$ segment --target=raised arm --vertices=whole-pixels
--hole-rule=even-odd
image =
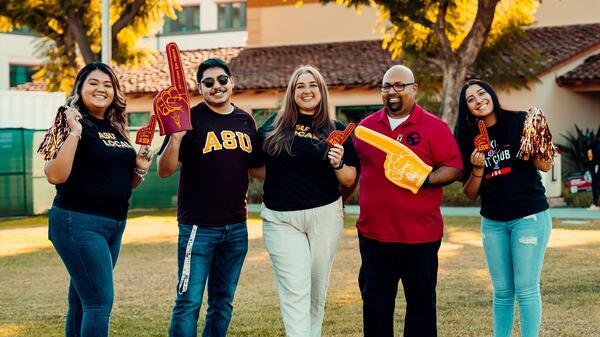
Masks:
[[[76,150],[82,133],[82,126],[79,120],[83,117],[78,110],[71,108],[67,108],[65,111],[66,120],[70,130],[70,132],[67,138],[59,150],[55,158],[50,160],[45,163],[44,172],[48,181],[52,184],[62,184],[67,180],[71,172]]]
[[[180,131],[170,135],[167,145],[158,160],[158,173],[161,178],[165,178],[175,173],[178,168],[179,164],[179,151],[183,137],[187,131]]]

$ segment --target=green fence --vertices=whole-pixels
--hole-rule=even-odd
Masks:
[[[153,139],[152,149],[155,155],[151,166],[144,182],[138,188],[134,189],[130,202],[130,209],[157,209],[172,208],[176,207],[176,198],[178,187],[179,175],[179,171],[167,178],[159,178],[157,171],[157,158],[156,154],[164,141],[164,137],[159,136],[157,131]],[[133,142],[135,139],[136,132],[130,131],[130,138]],[[140,145],[133,145],[137,149]]]
[[[50,206],[55,194],[55,187],[48,183],[43,172],[44,162],[41,156],[36,153],[37,148],[45,134],[45,130],[33,130],[17,128],[0,129],[0,216],[18,216],[45,213]],[[166,179],[160,178],[157,173],[155,159],[143,184],[134,190],[130,202],[131,208],[140,209],[153,209],[172,208],[176,206],[176,196],[178,185],[179,172]],[[163,141],[163,137],[156,135],[152,147],[156,154]],[[131,139],[135,139],[135,132],[131,132]]]
[[[33,213],[33,192],[32,153],[32,141],[34,130],[16,129],[0,129],[0,215],[4,216],[9,215],[24,215]]]

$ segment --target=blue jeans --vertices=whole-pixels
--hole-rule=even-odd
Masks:
[[[246,222],[236,224],[214,227],[198,227],[192,249],[189,281],[187,291],[182,294],[178,292],[172,314],[169,335],[173,337],[197,337],[197,323],[205,287],[208,279],[208,307],[202,337],[225,337],[232,317],[234,295],[248,248],[248,236]],[[178,259],[178,275],[181,279],[185,256],[186,248],[192,229],[192,225],[179,224]]]
[[[109,325],[109,320],[114,298],[113,277],[113,269],[116,264],[121,244],[121,240],[125,225],[125,221],[120,221],[101,216],[66,210],[53,206],[49,213],[49,238],[65,265],[71,277],[68,296],[69,307],[66,319],[66,337],[108,337]]]
[[[511,337],[514,319],[514,305],[515,293],[519,303],[521,333],[522,337],[538,337],[541,323],[541,305],[540,280],[544,256],[552,228],[552,220],[548,210],[507,222],[501,222],[483,218],[481,224],[484,251],[493,286],[494,337]]]

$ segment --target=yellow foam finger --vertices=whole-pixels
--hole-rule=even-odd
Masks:
[[[355,130],[355,136],[368,144],[377,148],[387,153],[396,153],[406,148],[406,150],[410,151],[406,146],[382,134],[368,128],[362,126],[358,126]]]
[[[373,146],[386,153],[386,159],[384,163],[384,172],[387,179],[398,186],[407,189],[416,194],[432,170],[432,167],[423,162],[414,152],[404,145],[382,134],[362,126],[358,126],[355,131],[355,136],[359,139]]]

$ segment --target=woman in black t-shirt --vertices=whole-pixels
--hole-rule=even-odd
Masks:
[[[69,133],[53,159],[47,160],[44,170],[48,181],[56,186],[57,193],[49,213],[49,238],[63,261],[71,277],[69,289],[69,307],[66,322],[66,336],[108,336],[109,321],[114,295],[112,272],[119,253],[132,188],[140,184],[151,163],[152,153],[144,146],[137,155],[128,139],[126,131],[125,99],[115,75],[111,68],[101,62],[87,64],[78,74],[71,94],[67,99],[65,114]]]
[[[343,211],[339,184],[350,187],[355,183],[357,159],[350,139],[329,149],[325,142],[331,131],[344,129],[344,125],[334,120],[334,116],[329,112],[327,88],[321,74],[312,66],[300,66],[292,75],[288,85],[282,109],[268,120],[259,130],[265,158],[266,176],[264,187],[264,206],[262,212],[264,241],[271,258],[278,288],[282,315],[287,335],[293,337],[320,336],[329,276],[336,249],[342,234],[343,224]]]
[[[482,234],[484,251],[493,286],[494,337],[510,337],[514,319],[514,297],[518,299],[522,337],[538,336],[541,322],[541,308],[540,279],[544,256],[552,225],[544,190],[538,170],[549,171],[553,163],[539,159],[522,160],[517,157],[526,114],[522,112],[513,112],[502,109],[491,85],[479,80],[471,80],[462,88],[459,98],[459,114],[455,133],[464,161],[463,191],[471,200],[481,196]],[[488,148],[481,151],[475,148],[474,138],[481,139],[478,121],[483,121],[489,138]]]

